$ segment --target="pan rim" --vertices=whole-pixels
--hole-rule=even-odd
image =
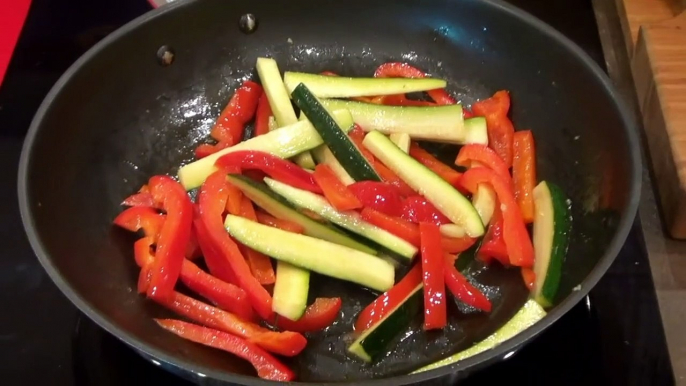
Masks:
[[[334,384],[377,385],[403,385],[428,381],[485,367],[500,359],[511,352],[519,349],[554,323],[585,297],[605,274],[618,255],[633,225],[639,207],[642,170],[642,156],[637,122],[620,93],[612,84],[608,76],[592,58],[575,43],[553,27],[527,12],[502,0],[479,0],[521,22],[530,25],[559,44],[579,60],[596,78],[613,101],[623,124],[630,156],[629,200],[621,216],[617,230],[606,251],[586,278],[580,284],[582,289],[573,292],[538,322],[494,348],[458,362],[420,373],[348,383],[336,382]],[[134,349],[179,370],[193,374],[198,382],[212,378],[223,381],[258,386],[274,385],[274,381],[269,381],[250,376],[220,372],[201,365],[197,365],[144,343],[108,319],[90,304],[65,281],[38,237],[32,215],[33,211],[28,201],[28,172],[32,150],[39,128],[52,103],[72,77],[93,57],[97,55],[111,43],[150,20],[177,9],[188,6],[200,0],[177,0],[161,7],[149,11],[125,24],[94,45],[73,63],[60,77],[48,93],[34,115],[22,147],[18,172],[18,196],[21,219],[30,244],[40,263],[61,292],[85,315],[110,334]],[[296,384],[312,384],[303,382],[292,382]]]

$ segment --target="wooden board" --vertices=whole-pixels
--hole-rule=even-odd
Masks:
[[[616,0],[617,6],[625,36],[628,51],[631,56],[638,37],[640,25],[649,25],[670,19],[677,15],[680,11],[679,1],[675,0]]]
[[[623,6],[620,10],[624,18],[627,47],[631,56],[632,71],[642,115],[648,148],[663,219],[667,229],[672,237],[686,240],[686,17],[683,1],[653,0],[620,0]]]

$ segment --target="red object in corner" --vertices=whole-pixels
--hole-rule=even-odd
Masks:
[[[26,18],[31,4],[31,0],[4,0],[0,6],[0,87],[8,67]]]

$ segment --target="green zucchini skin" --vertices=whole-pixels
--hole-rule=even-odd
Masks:
[[[423,285],[419,284],[405,300],[384,319],[368,329],[349,346],[348,351],[352,354],[369,363],[373,362],[382,355],[388,351],[388,347],[395,337],[409,325],[412,319],[419,313],[423,306]],[[483,241],[483,237],[480,237],[471,247],[460,254],[455,262],[456,268],[462,273],[466,275],[476,263],[476,259],[477,253]]]
[[[425,166],[397,147],[393,142],[380,132],[372,131],[365,136],[363,143],[368,150],[411,187],[422,195],[455,224],[462,226],[470,237],[478,237],[485,233],[484,224],[479,214],[470,201],[456,189],[447,182]]]
[[[534,197],[536,208],[536,213],[534,223],[534,242],[535,258],[534,269],[536,276],[536,281],[534,285],[534,299],[544,307],[549,307],[553,304],[558,292],[563,265],[569,245],[569,235],[571,231],[571,220],[569,202],[561,188],[549,181],[541,181],[534,190]]]
[[[367,362],[372,362],[387,351],[387,346],[391,343],[398,333],[405,329],[413,317],[418,314],[423,303],[423,285],[420,284],[393,310],[383,319],[363,333],[348,349],[349,352]]]
[[[239,216],[228,214],[224,222],[225,227],[229,234],[240,243],[280,261],[284,261],[292,265],[327,276],[354,283],[379,291],[386,291],[393,286],[395,279],[395,270],[392,264],[376,256],[311,236],[294,233],[258,223]]]
[[[309,120],[330,149],[334,156],[341,164],[351,177],[356,181],[362,181],[366,180],[377,181],[381,181],[380,177],[359,150],[324,107],[305,85],[301,83],[292,91],[292,98],[297,105]]]
[[[245,176],[238,174],[231,174],[226,177],[230,183],[237,187],[258,206],[274,217],[294,222],[302,226],[305,234],[355,249],[369,254],[376,255],[377,251],[363,243],[358,242],[343,232],[330,225],[326,225],[314,220],[307,216],[299,212],[286,200],[279,195],[273,192],[266,184],[257,182]]]
[[[381,228],[364,221],[356,211],[347,211],[339,212],[323,197],[314,193],[296,188],[270,178],[264,178],[265,183],[276,193],[283,197],[295,206],[312,211],[350,232],[355,233],[393,252],[393,257],[397,256],[400,263],[407,264],[411,262],[418,251],[416,247],[405,240]],[[380,249],[373,245],[369,244],[372,249]]]

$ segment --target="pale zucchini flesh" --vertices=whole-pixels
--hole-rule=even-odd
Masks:
[[[276,259],[327,276],[355,283],[379,291],[386,291],[394,285],[395,274],[393,265],[377,257],[351,248],[308,236],[294,233],[265,225],[241,217],[228,214],[224,224],[228,232],[239,242],[249,247]]]
[[[284,75],[284,83],[289,94],[302,82],[309,88],[314,95],[320,98],[343,98],[363,96],[372,96],[409,93],[445,88],[447,84],[444,80],[432,78],[387,78],[353,77],[331,76],[307,73],[286,71]]]
[[[290,100],[289,93],[286,89],[276,61],[271,58],[261,57],[257,59],[256,68],[265,93],[267,96],[273,114],[279,127],[290,126],[298,121]],[[303,151],[293,157],[294,161],[303,168],[310,169],[314,169],[314,162],[309,151]]]
[[[237,187],[253,202],[262,209],[274,217],[290,221],[302,226],[304,234],[356,249],[366,253],[376,255],[377,251],[353,239],[339,230],[334,228],[329,224],[323,224],[298,211],[295,207],[282,197],[271,190],[266,184],[256,182],[245,176],[231,174],[226,177],[230,183]]]
[[[331,206],[325,198],[314,193],[299,189],[269,178],[265,178],[264,181],[272,190],[283,197],[294,205],[314,212],[334,223],[350,231],[366,238],[378,244],[399,255],[408,262],[411,261],[418,251],[416,247],[403,239],[381,228],[364,221],[356,211],[350,211],[340,212]]]
[[[310,274],[308,270],[303,269],[282,261],[277,261],[276,274],[276,279],[273,290],[272,305],[272,311],[291,320],[297,320],[302,317],[306,309],[309,287]]]
[[[268,125],[269,131],[272,131],[278,129],[278,125],[274,116],[270,116],[268,121]]]
[[[323,144],[323,140],[309,121],[300,121],[293,124],[247,140],[181,167],[178,172],[178,179],[187,191],[199,187],[211,173],[215,171],[214,162],[223,155],[240,150],[254,150],[266,152],[285,159]],[[351,114],[343,109],[332,113],[341,128],[347,132],[352,129],[353,122]]]
[[[291,125],[297,122],[297,117],[290,101],[289,93],[284,84],[276,61],[271,58],[259,57],[256,63],[256,69],[265,93],[267,96],[271,109],[279,127]]]
[[[487,226],[490,222],[494,213],[497,202],[497,195],[491,186],[486,184],[477,184],[477,190],[472,197],[472,203],[482,219],[484,226]],[[471,168],[478,167],[484,167],[485,165],[477,161],[472,161],[470,165]]]
[[[483,117],[473,117],[464,120],[465,138],[465,144],[479,144],[488,145],[489,141],[488,140],[487,128],[486,119]]]
[[[457,144],[465,144],[464,122],[462,109],[461,105],[429,106],[387,106],[361,102],[330,99],[322,99],[321,103],[330,111],[341,109],[347,109],[351,112],[354,121],[366,131],[378,131],[385,134],[398,133],[407,133],[412,139]]]
[[[477,211],[469,200],[442,178],[407,154],[404,153],[379,131],[372,131],[366,135],[363,143],[365,147],[412,188],[422,195],[455,224],[462,226],[469,237],[477,237],[484,234],[484,225]]]
[[[449,237],[456,238],[461,238],[466,236],[464,228],[456,224],[442,224],[439,229],[442,235]]]
[[[497,197],[495,192],[490,185],[483,184],[478,184],[476,192],[472,195],[472,203],[481,218],[484,225],[488,225],[490,222],[494,213]]]
[[[410,146],[411,142],[411,137],[406,133],[391,133],[389,137],[393,143],[395,143],[403,152],[408,153],[409,153]]]
[[[315,163],[310,151],[305,151],[298,154],[293,157],[294,162],[303,168],[311,170],[315,168]]]

